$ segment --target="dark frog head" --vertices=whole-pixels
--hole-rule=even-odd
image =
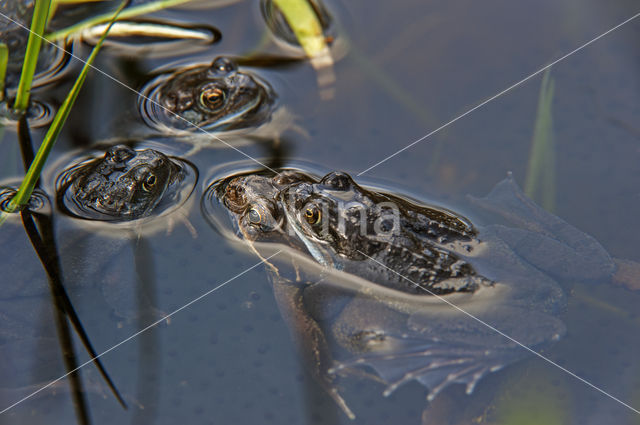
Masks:
[[[445,209],[416,204],[381,191],[369,190],[358,185],[345,173],[333,172],[320,179],[297,171],[283,171],[276,175],[252,174],[231,177],[216,184],[216,196],[231,214],[239,235],[253,242],[279,242],[311,255],[319,264],[352,272],[378,282],[381,274],[387,274],[386,285],[414,293],[429,294],[388,271],[384,267],[399,271],[433,293],[447,293],[457,291],[472,291],[481,281],[471,277],[476,273],[462,257],[471,251],[477,242],[475,229],[465,218]]]
[[[170,73],[164,73],[150,83],[144,90],[145,96],[141,101],[141,112],[146,122],[153,127],[163,130],[180,130],[197,131],[197,127],[210,131],[221,131],[258,126],[270,118],[275,96],[268,85],[252,74],[239,70],[233,61],[224,57],[218,57],[211,64],[194,66],[176,70]]]
[[[85,161],[66,170],[58,179],[58,203],[65,210],[73,215],[92,220],[121,221],[147,217],[162,201],[166,202],[175,195],[178,185],[184,178],[187,171],[184,163],[153,149],[135,150],[122,144],[111,148],[101,157]]]

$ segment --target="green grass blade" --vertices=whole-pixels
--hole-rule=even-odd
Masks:
[[[100,49],[108,32],[120,13],[129,1],[124,0],[113,16],[109,25],[89,56],[73,86],[57,112],[32,163],[25,177],[22,182],[18,191],[9,204],[9,212],[13,212],[27,204],[42,170],[45,162],[66,120],[90,69],[92,64]]]
[[[544,208],[549,211],[554,211],[556,194],[555,161],[555,146],[553,136],[553,126],[552,107],[554,92],[554,82],[550,75],[551,71],[547,70],[544,75],[541,86],[538,104],[537,114],[532,141],[525,187],[525,192],[528,196],[536,201]]]
[[[14,105],[14,109],[21,111],[25,111],[29,104],[29,100],[32,83],[36,67],[43,35],[46,24],[51,2],[50,0],[37,0],[35,6],[24,61]]]
[[[8,62],[8,48],[6,44],[0,42],[0,102],[4,100],[4,95],[5,81],[6,73]]]
[[[128,8],[119,15],[120,20],[158,11],[186,3],[194,0],[161,0]],[[111,19],[112,13],[108,13],[99,15],[65,28],[46,35],[46,38],[51,41],[56,41],[67,37],[75,33],[94,26],[100,24],[107,22]]]
[[[328,49],[322,27],[313,9],[307,0],[273,0],[275,5],[279,8],[303,49],[308,57],[314,57],[324,53]]]

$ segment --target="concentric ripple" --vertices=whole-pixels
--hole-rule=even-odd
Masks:
[[[55,108],[49,104],[35,99],[31,99],[29,107],[27,111],[27,118],[30,128],[37,128],[45,126],[51,123],[55,114]],[[15,124],[20,117],[9,105],[13,103],[10,99],[9,103],[5,102],[0,103],[0,124],[7,126]]]
[[[27,204],[24,208],[33,213],[49,214],[50,210],[50,202],[48,196],[42,191],[38,189],[35,189],[32,194]],[[5,185],[0,185],[0,210],[6,212],[10,212],[9,208],[9,204],[17,192],[18,184]],[[14,213],[21,212],[18,210],[14,211]]]

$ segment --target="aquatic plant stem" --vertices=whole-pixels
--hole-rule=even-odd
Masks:
[[[13,212],[27,204],[43,168],[45,162],[69,114],[89,71],[112,25],[115,21],[120,13],[128,3],[128,0],[123,0],[111,20],[109,25],[90,54],[73,86],[56,114],[30,167],[18,190],[17,194],[13,197],[8,207],[9,213]]]
[[[6,44],[0,42],[0,102],[4,101],[4,92],[6,73],[7,68],[8,64],[8,48]]]
[[[14,104],[14,109],[21,111],[26,111],[29,101],[32,83],[43,38],[42,37],[46,24],[50,7],[51,0],[37,0],[35,4],[31,26],[26,49],[25,57]]]

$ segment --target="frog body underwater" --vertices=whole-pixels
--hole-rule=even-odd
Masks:
[[[302,354],[308,357],[315,376],[350,416],[351,414],[334,386],[335,375],[348,375],[369,366],[386,385],[385,396],[413,379],[429,388],[428,401],[453,383],[462,383],[470,394],[481,378],[528,355],[526,348],[538,350],[561,338],[566,328],[558,317],[566,305],[565,293],[558,282],[567,277],[607,277],[615,269],[609,256],[596,241],[527,200],[511,177],[498,184],[488,197],[471,201],[481,210],[498,216],[498,222],[476,225],[462,215],[438,206],[424,205],[404,197],[359,186],[346,173],[330,173],[321,179],[299,171],[285,170],[275,175],[255,173],[231,176],[210,186],[221,208],[228,211],[236,234],[258,250],[267,245],[287,246],[294,259],[295,276],[284,275],[275,265],[270,267],[276,299]],[[316,272],[308,272],[302,264],[316,263]],[[535,248],[540,246],[552,250],[542,255]],[[510,210],[516,217],[501,213]]]

